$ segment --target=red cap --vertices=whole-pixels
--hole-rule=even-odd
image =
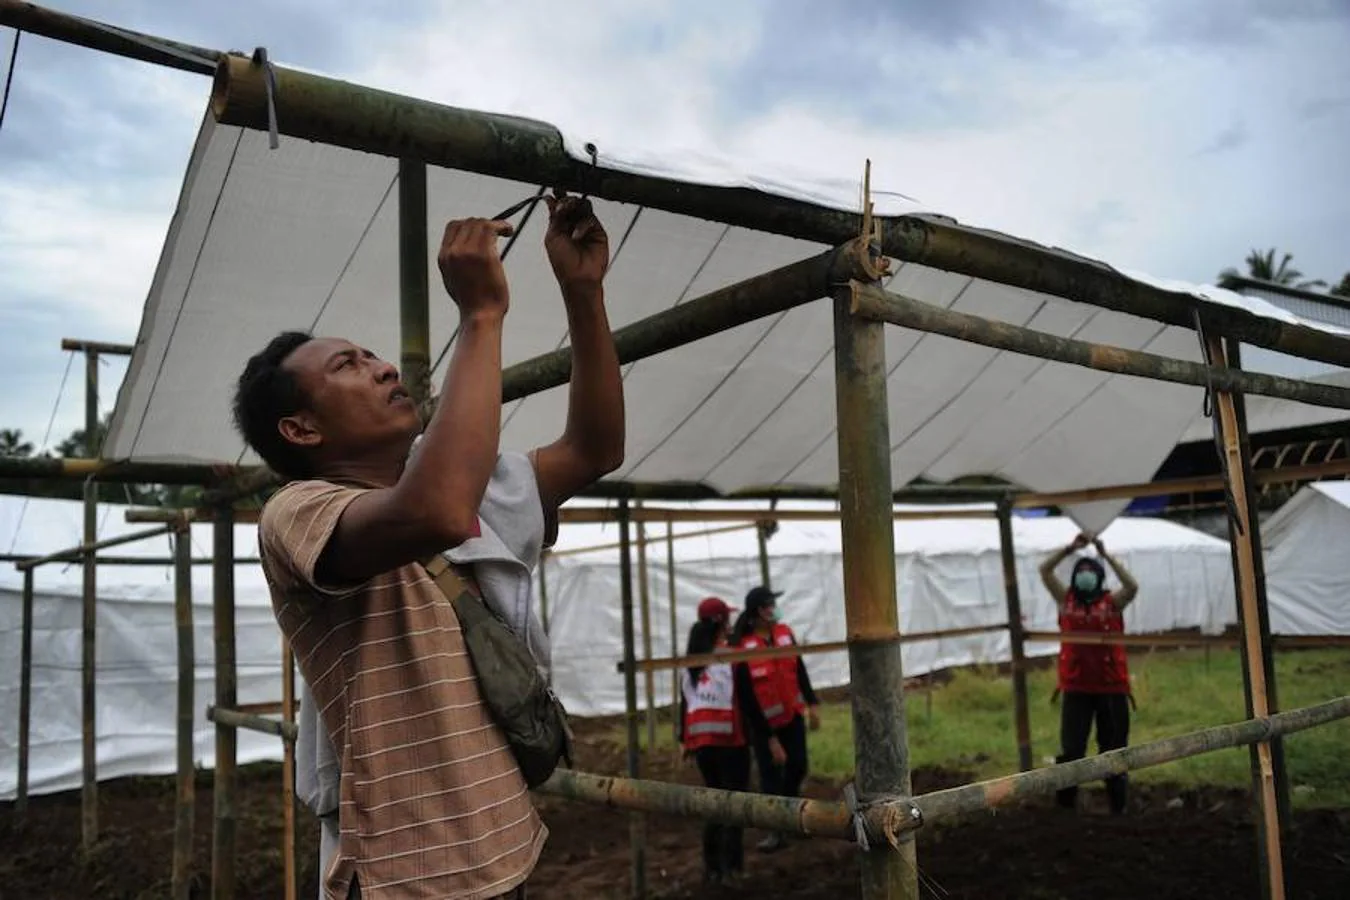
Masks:
[[[729,617],[732,609],[719,597],[707,597],[699,603],[697,614],[699,619],[715,619]]]

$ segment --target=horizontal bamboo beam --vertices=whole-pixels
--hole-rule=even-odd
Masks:
[[[0,24],[51,39],[123,57],[205,75],[212,74],[215,62],[221,57],[220,52],[120,28],[114,28],[95,21],[51,10],[29,3],[12,0],[0,0]]]
[[[33,569],[50,562],[79,560],[89,553],[170,533],[180,526],[176,523],[170,523],[154,528],[125,534],[78,546],[48,554],[27,559],[14,563],[19,572]]]
[[[550,124],[440,105],[274,65],[276,126],[292,137],[537,185],[546,184],[616,201],[828,245],[838,245],[862,233],[862,215],[745,189],[698,185],[609,169],[568,155],[561,134]],[[1125,276],[1105,264],[987,231],[966,227],[934,214],[879,218],[881,252],[902,260],[1190,328],[1195,310],[1202,310],[1209,329],[1257,346],[1350,367],[1350,339],[1309,327],[1263,318],[1244,309],[1205,302],[1191,294],[1163,290]],[[244,56],[228,55],[220,61],[213,84],[212,109],[220,123],[260,130],[270,127],[264,70]]]
[[[1223,475],[1215,475],[1053,492],[1027,492],[1014,494],[1013,504],[1019,508],[1037,508],[1049,506],[1063,506],[1107,500],[1215,492],[1224,490]],[[1338,459],[1320,463],[1271,469],[1259,469],[1254,472],[1254,481],[1259,486],[1350,476],[1350,459]]]
[[[671,540],[678,540],[732,533],[756,529],[758,525],[752,523],[692,531],[667,535],[658,535],[632,539],[632,546],[659,544]],[[544,555],[550,558],[559,558],[575,556],[596,552],[619,549],[624,545],[621,541],[606,543],[560,550],[545,550]]]
[[[1350,695],[1317,705],[1232,724],[1226,724],[1028,772],[927,794],[914,798],[913,804],[920,811],[923,824],[948,824],[970,814],[985,812],[1035,796],[1043,796],[1061,789],[1222,749],[1257,743],[1350,717]],[[907,829],[917,823],[912,816],[898,818]]]
[[[717,663],[735,663],[756,660],[775,659],[846,651],[850,647],[847,641],[758,648],[750,650],[739,650],[680,657],[666,657],[635,661],[635,672],[657,671],[695,666],[705,666]],[[1007,623],[931,631],[896,634],[892,640],[902,644],[962,637],[1008,630]],[[616,666],[616,670],[623,674],[625,667],[621,660]]]
[[[1150,353],[1059,336],[930,304],[855,281],[851,286],[851,311],[857,316],[1002,350],[1100,371],[1224,391],[1238,391],[1318,406],[1350,409],[1350,388],[1191,362]]]
[[[849,808],[841,802],[729,791],[665,782],[602,776],[559,768],[546,782],[535,789],[538,793],[617,809],[671,815],[805,836],[853,840],[855,835]]]
[[[1026,631],[1023,636],[1027,642],[1154,647],[1240,646],[1244,640],[1239,636],[1222,635],[1065,633],[1050,631]],[[1270,635],[1272,645],[1281,649],[1307,649],[1327,647],[1350,647],[1350,635]]]
[[[1342,697],[1325,703],[1233,724],[1221,725],[1018,774],[908,798],[884,801],[862,809],[863,823],[870,842],[897,841],[902,833],[927,825],[945,824],[1069,787],[1220,750],[1260,742],[1350,717],[1350,697]],[[856,834],[848,806],[844,803],[734,792],[676,784],[603,776],[560,769],[536,790],[540,793],[625,810],[701,819],[729,825],[853,841]]]
[[[89,340],[63,338],[61,342],[61,350],[66,351],[93,353],[100,355],[107,355],[130,356],[134,351],[134,345],[118,343],[112,343]]]
[[[102,566],[149,566],[158,567],[174,565],[175,561],[172,557],[151,557],[108,555],[97,555],[94,564]],[[38,557],[32,554],[0,553],[0,564],[28,562]],[[240,565],[260,564],[260,557],[236,557],[235,564]],[[210,557],[198,557],[191,560],[193,566],[205,566],[214,564],[214,559]],[[77,555],[70,558],[77,559]]]
[[[0,479],[92,480],[104,483],[193,485],[213,485],[236,472],[235,467],[220,465],[134,462],[101,459],[46,457],[0,457]]]
[[[278,721],[258,715],[241,712],[236,709],[219,708],[213,705],[208,705],[205,718],[214,723],[222,726],[248,730],[280,737],[286,742],[295,742],[298,732],[298,726],[292,722]]]
[[[817,522],[838,522],[840,518],[839,510],[787,510],[743,509],[710,507],[685,509],[646,506],[630,510],[630,521],[648,523],[729,521],[740,522],[781,521]],[[893,519],[897,521],[905,520],[992,519],[996,518],[996,509],[939,509],[923,510],[901,509],[893,511]],[[564,507],[559,510],[560,522],[564,524],[601,524],[615,521],[614,511],[607,507]]]

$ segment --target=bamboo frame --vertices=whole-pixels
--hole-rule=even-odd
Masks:
[[[418,160],[535,183],[542,180],[607,198],[834,245],[859,233],[857,216],[747,192],[682,185],[587,166],[567,156],[558,133],[548,126],[426,104],[276,67],[276,97],[263,89],[263,70],[243,57],[219,55],[212,106],[222,122],[265,128],[268,101],[277,99],[280,125],[287,134],[372,152],[407,154]],[[893,590],[893,579],[863,578],[881,565],[890,534],[878,512],[881,497],[892,498],[880,475],[889,464],[860,436],[886,430],[884,365],[876,375],[880,344],[874,328],[849,319],[841,296],[836,301],[836,334],[843,524],[846,531],[846,597],[854,672],[899,673],[898,646],[886,639],[894,630],[894,596],[887,609],[885,593]],[[877,221],[877,243],[889,256],[1185,327],[1202,305],[1198,299],[1131,282],[1106,266],[932,217],[914,216]],[[1261,319],[1242,310],[1203,306],[1214,331],[1258,346],[1339,365],[1350,365],[1350,341],[1305,327]],[[873,746],[858,740],[860,783],[862,797],[905,785],[904,715],[881,715],[888,697],[868,696],[872,709],[855,694],[854,710],[859,732],[870,730],[883,740]],[[913,896],[917,893],[911,861],[912,845],[901,841],[896,855],[869,853],[864,858],[864,896]],[[1021,784],[1045,791],[1047,784],[1089,771],[1136,757],[1142,746],[1004,780],[980,795],[983,807],[1005,801]],[[176,54],[101,28],[87,28],[67,40],[172,65]],[[0,0],[0,23],[33,22],[52,30],[80,20]],[[1278,732],[1273,718],[1231,726],[1259,743]],[[626,681],[632,685],[631,591],[629,587]],[[233,896],[232,863],[226,880],[215,878],[217,896]],[[222,819],[218,816],[215,867],[219,873]],[[1250,657],[1253,625],[1245,622]],[[232,676],[233,635],[231,623],[229,646]],[[881,410],[881,419],[861,415]],[[1224,387],[1252,387],[1224,381]]]
[[[21,657],[19,719],[19,742],[17,758],[17,776],[15,810],[17,820],[22,824],[26,818],[28,801],[32,676],[32,652],[34,597],[34,569],[23,570],[21,629]]]
[[[1008,617],[1008,629],[1010,634],[1015,727],[1020,771],[1029,771],[1034,767],[1031,742],[1031,731],[1024,647],[1025,637],[1013,537],[1011,505],[1005,502],[999,506],[999,521],[1001,560]]]
[[[1023,636],[1028,643],[1064,643],[1150,647],[1240,647],[1245,639],[1237,636],[1195,634],[1191,635],[1178,634],[1066,633],[1055,631],[1026,631]],[[1350,647],[1350,635],[1284,635],[1277,634],[1269,636],[1272,646],[1281,649],[1308,649],[1334,647]]]
[[[283,830],[282,847],[284,896],[285,900],[296,900],[297,892],[296,837],[296,799],[295,795],[296,775],[295,742],[286,739],[283,743],[283,785],[282,789],[283,811]],[[298,728],[295,721],[296,704],[295,691],[295,663],[293,651],[288,641],[282,638],[282,658],[283,696],[281,707],[283,728],[288,725],[295,728],[298,737]]]
[[[71,352],[92,353],[98,355],[112,355],[131,356],[134,351],[134,345],[68,338],[62,338],[61,343],[61,350]]]
[[[834,297],[834,349],[844,594],[850,672],[857,797],[865,805],[883,797],[911,794],[904,692],[895,688],[904,683],[900,645],[894,638],[899,628],[892,519],[890,439],[884,326],[851,316],[846,291]],[[911,839],[872,848],[861,854],[861,896],[866,900],[919,900],[915,845]]]
[[[192,883],[196,801],[194,756],[195,656],[190,525],[184,523],[174,534],[174,576],[175,596],[174,609],[177,655],[176,761],[177,771],[174,838],[171,888],[173,900],[190,900]]]
[[[119,546],[171,533],[175,530],[182,516],[174,511],[166,510],[167,524],[152,528],[100,540],[87,542],[79,546],[36,557],[28,557],[15,563],[15,568],[21,571],[29,571],[43,565],[56,562],[72,562],[98,550]]]
[[[756,528],[755,524],[729,526],[663,535],[659,538],[641,536],[633,542],[635,546],[643,547],[659,541],[666,542],[691,538],[712,536],[720,534],[734,533]],[[595,552],[615,550],[621,549],[621,542],[614,541],[606,543],[557,551],[552,550],[546,551],[544,555],[554,559],[582,555]],[[641,517],[640,521],[646,517]]]
[[[1036,770],[911,797],[890,799],[862,807],[857,814],[870,842],[893,846],[921,827],[953,823],[1065,788],[1239,746],[1248,745],[1350,718],[1350,695],[1322,703],[1257,719],[1219,725]],[[537,792],[624,810],[697,818],[735,826],[778,830],[808,836],[853,841],[856,836],[855,818],[846,803],[768,796],[559,770]]]
[[[1028,328],[939,307],[884,290],[855,282],[852,286],[851,311],[858,316],[1002,350],[1106,372],[1227,391],[1235,390],[1320,406],[1350,409],[1350,388],[1200,364],[1139,351],[1056,336]]]
[[[213,574],[213,621],[215,656],[215,701],[211,709],[227,711],[237,703],[237,671],[236,667],[233,512],[226,507],[216,511],[213,533],[213,549],[216,561]],[[213,789],[212,888],[212,900],[234,900],[236,885],[236,839],[237,817],[234,792],[237,757],[237,736],[234,729],[217,722],[215,738],[216,754]]]
[[[242,712],[236,709],[222,707],[212,704],[207,707],[206,718],[218,726],[218,730],[233,734],[235,729],[242,729],[275,736],[291,744],[298,738],[298,727],[295,723],[274,719],[259,715]]]
[[[636,664],[630,531],[630,511],[626,500],[621,500],[617,511],[621,543],[621,595],[623,635],[626,742],[626,765],[629,778],[636,779],[641,775],[638,730]],[[646,840],[645,819],[640,815],[632,815],[630,819],[630,895],[636,900],[642,900],[646,894]]]
[[[644,524],[636,523],[638,539],[636,542],[641,625],[642,631],[643,661],[650,660],[653,656],[651,597],[646,549],[648,544]],[[654,672],[649,668],[643,670],[645,701],[645,721],[648,752],[654,751],[656,732],[656,705]]]
[[[82,723],[82,784],[81,799],[82,850],[87,854],[93,851],[98,839],[99,827],[98,807],[96,669],[97,661],[97,570],[91,553],[85,552],[81,556],[82,578],[82,654],[81,673],[82,695],[81,709]],[[98,353],[88,348],[85,352],[86,372],[85,395],[85,447],[96,456],[102,449],[93,445],[99,429],[99,376]],[[93,546],[97,538],[97,509],[98,485],[87,479],[83,486],[82,521],[82,542],[85,547]]]

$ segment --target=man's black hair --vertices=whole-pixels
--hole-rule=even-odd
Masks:
[[[306,399],[294,375],[283,367],[284,362],[294,350],[312,339],[312,334],[296,331],[287,331],[276,336],[259,352],[249,359],[238,380],[233,406],[235,426],[246,442],[274,472],[285,478],[300,478],[310,474],[310,463],[299,448],[285,440],[277,428],[278,421],[301,410]]]

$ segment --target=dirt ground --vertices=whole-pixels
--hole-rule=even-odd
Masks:
[[[1135,791],[1130,813],[1123,817],[1107,816],[1100,790],[1087,790],[1076,814],[1039,802],[946,828],[928,828],[919,835],[917,848],[923,897],[938,900],[973,898],[1097,899],[1258,898],[1255,844],[1245,791],[1182,791],[1151,787]],[[0,805],[0,900],[144,900],[169,896],[174,779],[136,778],[103,783],[99,794],[103,840],[86,859],[79,849],[79,792],[33,798],[25,827],[16,826],[11,804]],[[760,835],[747,832],[747,877],[738,886],[707,890],[700,885],[699,822],[651,817],[647,822],[649,894],[652,898],[724,897],[821,898],[858,895],[856,852],[850,844],[826,840],[796,841],[785,851],[765,856],[753,848]],[[530,885],[531,898],[602,900],[628,897],[630,821],[625,814],[543,797],[539,806],[552,834]],[[282,898],[280,767],[264,765],[241,770],[238,802],[238,898]],[[1296,814],[1285,850],[1287,896],[1304,900],[1350,897],[1350,809]],[[196,897],[209,897],[212,794],[209,774],[202,775],[197,789]],[[300,898],[317,897],[317,824],[303,808],[297,813]],[[586,728],[580,735],[579,768],[618,775],[624,762],[621,749],[596,739],[598,729]],[[697,783],[693,768],[664,753],[647,760],[643,776]],[[961,772],[921,770],[915,773],[916,794],[968,781]],[[808,794],[836,798],[838,786],[812,780]]]

